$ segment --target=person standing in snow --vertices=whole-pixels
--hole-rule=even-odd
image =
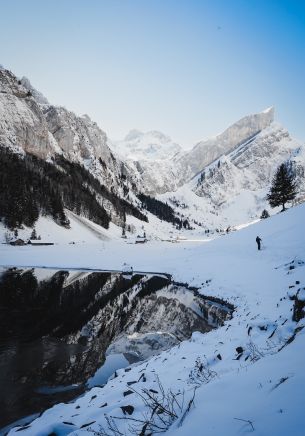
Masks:
[[[256,237],[256,241],[258,248],[258,250],[261,250],[261,243],[262,239],[258,236]]]

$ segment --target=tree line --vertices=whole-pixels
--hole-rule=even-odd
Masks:
[[[161,220],[169,222],[175,225],[179,229],[184,228],[189,229],[191,228],[188,219],[181,219],[175,215],[173,208],[166,203],[144,194],[140,193],[138,197],[142,204],[143,209],[144,208],[156,216]]]
[[[97,198],[101,197],[109,200],[118,215],[124,217],[127,212],[146,222],[148,218],[137,208],[105,187],[80,164],[70,162],[61,156],[57,156],[54,162],[50,163],[29,154],[22,156],[16,154],[5,148],[0,148],[0,217],[9,229],[19,228],[24,224],[30,227],[34,225],[40,214],[51,216],[59,225],[69,227],[69,221],[64,211],[65,208],[82,215],[105,228],[109,228],[110,216]]]

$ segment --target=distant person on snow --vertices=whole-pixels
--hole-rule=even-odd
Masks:
[[[258,236],[256,237],[256,241],[258,248],[258,250],[261,250],[261,243],[262,239]]]

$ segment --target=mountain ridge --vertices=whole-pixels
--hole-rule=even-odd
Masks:
[[[67,226],[68,222],[65,217],[64,208],[73,206],[74,210],[96,219],[98,224],[108,226],[110,220],[123,227],[126,213],[135,213],[141,219],[148,220],[137,208],[141,205],[136,196],[137,190],[131,173],[129,173],[124,163],[114,156],[108,145],[107,134],[101,129],[87,116],[80,117],[62,107],[51,105],[30,83],[27,79],[19,79],[11,72],[2,68],[0,72],[0,143],[2,156],[6,163],[1,175],[2,192],[1,197],[2,213],[7,212],[5,218],[10,227],[22,224],[25,212],[30,206],[31,216],[25,222],[31,225],[37,218],[37,213],[50,213],[57,222]],[[11,170],[18,171],[29,179],[23,181],[29,192],[26,196],[23,185],[16,183]],[[11,213],[10,196],[20,203],[20,218]],[[77,185],[80,198],[86,199],[81,207],[76,205],[75,191]],[[37,185],[37,178],[41,178],[41,173],[49,183]],[[55,182],[65,176],[64,187]],[[39,187],[39,200],[34,196]],[[74,176],[75,184],[71,183]],[[57,177],[53,175],[57,170]]]
[[[26,78],[18,79],[11,71],[0,68],[0,144],[21,156],[28,154],[58,166],[61,161],[61,171],[66,171],[67,161],[72,165],[74,174],[78,164],[97,180],[101,187],[93,186],[95,182],[86,175],[88,182],[85,204],[93,193],[112,221],[122,227],[126,224],[126,213],[143,218],[141,210],[144,206],[138,196],[141,192],[164,202],[174,209],[176,217],[181,222],[188,220],[196,230],[198,224],[204,229],[236,225],[258,218],[262,208],[268,208],[265,196],[277,166],[287,160],[293,161],[300,188],[299,202],[305,197],[305,156],[304,147],[292,138],[287,130],[274,121],[274,108],[270,107],[259,113],[245,116],[214,137],[197,143],[191,150],[185,151],[168,136],[156,130],[144,132],[135,129],[130,131],[122,142],[112,143],[105,132],[87,115],[79,116],[63,107],[52,105]],[[75,205],[75,199],[69,199],[65,190],[68,205]],[[97,212],[97,204],[94,205],[95,215],[99,216],[103,211]],[[62,187],[58,186],[56,190],[57,200]],[[86,206],[82,206],[82,213],[88,214]],[[71,185],[67,178],[65,184]],[[62,204],[60,211],[67,205]],[[234,208],[240,210],[236,214]],[[10,179],[9,172],[6,177]]]

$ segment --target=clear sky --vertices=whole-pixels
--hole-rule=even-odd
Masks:
[[[19,76],[27,76],[35,87],[44,93],[51,103],[63,105],[79,114],[86,113],[102,127],[112,139],[120,139],[132,128],[143,130],[161,130],[183,145],[189,146],[197,141],[220,132],[244,115],[260,111],[272,105],[276,107],[276,119],[285,125],[295,137],[305,140],[305,0],[83,0],[0,0],[0,63]]]

